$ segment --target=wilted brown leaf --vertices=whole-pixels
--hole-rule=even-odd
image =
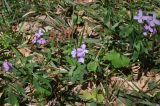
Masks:
[[[94,2],[96,0],[76,0],[76,3],[84,4]]]
[[[53,20],[51,19],[52,18],[46,15],[38,15],[40,16],[36,16],[35,19],[45,22],[49,23],[53,23]]]
[[[139,91],[140,90],[145,92],[146,91],[150,88],[148,88],[148,83],[152,80],[156,81],[158,85],[159,83],[160,85],[160,75],[157,74],[153,77],[142,76],[138,81],[129,81],[119,77],[112,77],[111,80],[111,85],[115,85],[114,84],[120,88],[121,89],[131,90],[135,90]]]
[[[24,48],[20,48],[18,49],[21,54],[26,57],[30,56],[32,52],[31,50],[26,47]]]
[[[38,22],[29,22],[25,21],[27,22],[21,22],[19,25],[15,26],[15,28],[16,30],[14,31],[18,31],[28,33],[29,31],[33,31],[33,32],[37,31],[41,26],[42,28],[42,24],[41,24]]]
[[[62,14],[64,11],[64,9],[60,6],[59,5],[56,9],[56,10],[55,14],[58,15]]]
[[[61,32],[59,32],[57,39],[57,41],[63,42],[67,40],[68,39],[70,39],[73,29],[70,27],[65,28],[64,26],[61,26]]]
[[[30,34],[31,31],[34,32],[38,30],[39,28],[43,28],[41,27],[43,26],[41,22],[52,23],[53,23],[53,21],[49,16],[45,15],[39,15],[35,17],[31,17],[27,20],[29,21],[25,21],[18,24],[14,26],[12,26],[13,31],[18,31],[28,33],[29,32]]]

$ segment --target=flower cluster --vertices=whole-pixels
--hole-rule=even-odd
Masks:
[[[2,65],[3,70],[7,71],[7,72],[11,70],[13,67],[11,63],[7,61],[4,61]]]
[[[43,29],[39,29],[35,34],[35,36],[32,40],[32,43],[35,44],[35,43],[44,44],[46,43],[46,40],[43,38],[42,37],[43,33],[44,34],[42,30]]]
[[[88,50],[86,49],[86,45],[84,44],[82,44],[80,48],[75,49],[75,47],[72,51],[71,54],[73,58],[78,58],[78,62],[83,63],[84,63],[84,59],[87,52],[88,54]]]
[[[143,13],[141,9],[140,11],[139,9],[138,14],[137,16],[134,16],[134,19],[138,21],[139,23],[143,23],[143,20],[145,22],[143,35],[146,36],[148,35],[148,33],[156,34],[157,33],[156,26],[156,25],[160,25],[160,20],[156,19],[156,14],[157,13],[153,12],[147,15],[143,15]]]

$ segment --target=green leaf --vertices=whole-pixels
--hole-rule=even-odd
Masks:
[[[139,52],[135,51],[134,50],[132,58],[134,62],[135,61],[137,60],[139,56]]]
[[[33,84],[36,90],[35,94],[36,93],[39,97],[40,95],[40,97],[47,96],[51,94],[51,90],[50,92],[49,87],[48,90],[46,85],[39,84],[41,83],[39,82],[38,81],[34,79]],[[43,95],[43,96],[42,96],[42,95]]]
[[[76,66],[77,62],[77,60],[68,56],[67,55],[66,60],[70,65],[75,66]]]
[[[155,98],[158,100],[159,99],[160,101],[160,92],[157,92],[154,97]]]
[[[137,102],[137,103],[139,103],[139,104],[143,104],[148,106],[155,106],[156,104],[155,103],[152,103],[147,100],[147,101],[139,101],[139,102]],[[136,103],[136,102],[135,103]]]
[[[74,84],[76,81],[83,81],[84,74],[86,70],[85,71],[86,66],[84,65],[79,65],[72,74],[71,80]]]
[[[72,77],[73,73],[76,68],[76,66],[72,66],[69,71],[68,76],[71,77]]]
[[[92,61],[87,64],[87,69],[90,71],[96,72],[98,66],[98,62],[96,61]]]
[[[128,98],[119,97],[118,99],[121,101],[123,102],[121,103],[123,103],[127,106],[133,106],[134,100],[133,98],[128,99]]]
[[[82,95],[80,95],[81,98],[85,100],[94,100],[96,102],[103,102],[104,101],[104,97],[103,94],[99,93],[98,93],[97,89],[92,89],[90,92],[87,90],[84,91]]]
[[[94,97],[91,93],[86,90],[82,93],[84,94],[80,96],[82,98],[88,100],[95,98]]]
[[[79,16],[75,15],[72,16],[73,21],[75,24],[79,24],[83,23],[83,19]]]
[[[109,29],[111,26],[111,21],[110,23],[111,19],[111,13],[112,15],[111,10],[109,7],[108,9],[104,14],[104,20],[103,18],[104,25],[106,25]]]
[[[120,54],[121,53],[118,53],[114,50],[110,51],[112,52],[106,54],[103,59],[106,60],[111,61],[111,64],[116,68],[120,68],[129,66],[130,59],[129,58],[125,56]]]
[[[132,32],[133,31],[133,27],[130,25],[126,25],[128,26],[123,27],[120,32],[120,36],[124,38],[129,36]]]
[[[149,80],[148,86],[150,90],[152,90],[157,87],[157,83],[153,80],[151,80],[150,82]]]
[[[19,93],[24,95],[25,93],[24,89],[23,88],[20,84],[16,83],[15,86],[15,87]]]
[[[97,103],[93,102],[89,103],[87,103],[86,106],[97,106]]]
[[[139,53],[141,49],[143,44],[142,45],[142,41],[137,41],[139,42],[135,42],[134,45],[135,48]]]
[[[17,100],[17,95],[14,94],[12,89],[10,88],[9,88],[7,93],[8,95],[8,97],[7,102],[12,106],[19,106],[18,99]]]
[[[121,22],[118,22],[114,24],[111,28],[111,30],[113,30],[114,31],[116,27],[118,27]]]

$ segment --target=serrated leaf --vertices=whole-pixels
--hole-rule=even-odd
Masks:
[[[120,36],[124,38],[129,36],[132,32],[133,31],[133,27],[130,25],[126,25],[128,26],[123,27],[120,32]]]
[[[17,100],[17,95],[14,94],[12,89],[10,88],[9,87],[8,94],[8,100],[7,98],[8,103],[12,106],[19,106],[18,99]]]
[[[153,80],[151,80],[150,82],[149,80],[148,86],[150,90],[151,90],[157,87],[157,83]]]
[[[89,93],[88,90],[85,90],[82,95],[80,95],[81,98],[85,100],[94,100],[96,102],[103,102],[104,101],[104,97],[103,94],[99,94],[97,91],[97,89],[92,89]]]
[[[110,51],[112,52],[106,54],[103,59],[106,60],[112,61],[111,62],[111,64],[116,68],[120,68],[129,66],[130,59],[127,57],[123,55],[122,55],[114,50]]]
[[[98,66],[98,62],[96,61],[92,61],[87,64],[87,69],[90,71],[96,72]]]
[[[19,86],[21,85],[17,83],[16,82],[15,87],[19,93],[24,95],[25,93],[25,92],[22,86]]]
[[[79,97],[86,99],[87,100],[89,100],[93,98],[93,95],[89,92],[86,90],[82,93],[84,94]]]
[[[83,81],[83,77],[85,72],[85,67],[87,66],[83,65],[79,65],[75,70],[73,73],[72,78],[71,76],[71,80],[74,84],[76,81]]]

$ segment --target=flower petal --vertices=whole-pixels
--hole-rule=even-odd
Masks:
[[[3,69],[6,71],[10,71],[12,68],[13,67],[12,64],[6,61],[4,61],[3,64]]]
[[[142,16],[143,14],[142,10],[140,9],[138,12],[138,16]]]
[[[141,18],[138,16],[134,16],[135,21],[136,20],[139,20]]]
[[[156,28],[153,29],[153,34],[156,34],[157,32]]]
[[[75,58],[77,53],[76,54],[76,49],[73,49],[71,53],[72,57]]]
[[[152,20],[152,17],[150,16],[142,16],[142,19],[145,20]]]
[[[152,27],[156,26],[155,25],[154,21],[148,21],[148,24]]]
[[[149,28],[149,25],[145,25],[144,28],[146,30],[150,29]]]
[[[143,20],[142,19],[138,19],[139,24],[140,23],[143,23]]]
[[[88,53],[88,50],[85,50],[85,53]]]
[[[150,26],[148,30],[151,32],[153,32],[153,28],[151,27]]]
[[[82,44],[81,47],[82,49],[86,49],[86,45],[84,44]]]
[[[32,39],[32,43],[35,44],[37,42],[37,38],[36,37]]]
[[[84,58],[82,57],[83,58],[78,58],[78,62],[83,63],[84,63]]]
[[[157,13],[153,12],[152,11],[153,19],[156,19],[156,14]]]
[[[160,20],[155,19],[154,22],[156,25],[160,25]]]
[[[146,36],[147,36],[147,32],[143,32],[143,35]]]
[[[43,33],[42,29],[39,29],[35,34],[36,37],[39,38],[43,35]]]
[[[40,44],[45,44],[46,42],[47,41],[43,38],[41,38],[36,41]]]

